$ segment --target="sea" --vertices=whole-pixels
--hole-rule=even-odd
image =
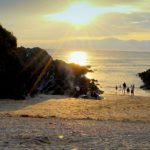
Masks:
[[[104,90],[105,93],[112,93],[112,94],[116,93],[115,87],[121,85],[125,82],[129,88],[133,83],[135,86],[135,95],[150,96],[150,91],[148,90],[143,90],[139,87],[144,84],[138,76],[138,73],[145,71],[150,68],[150,52],[138,52],[118,51],[111,51],[93,50],[89,50],[87,51],[83,50],[79,50],[87,54],[86,63],[86,65],[90,65],[92,70],[95,72],[91,73],[90,73],[86,76],[98,80],[100,85],[99,84],[100,89]],[[66,62],[69,62],[70,58],[70,54],[74,52],[78,52],[78,50],[77,51],[73,50],[48,50],[48,52],[53,58],[54,59],[58,59],[62,60]],[[119,88],[117,94],[122,94],[122,92]]]

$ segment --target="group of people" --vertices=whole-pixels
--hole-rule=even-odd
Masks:
[[[124,82],[121,87],[121,84],[118,88],[117,84],[115,88],[116,90],[116,94],[119,88],[120,92],[121,90],[123,94],[124,93],[125,95],[125,93],[130,94],[131,92],[131,95],[134,95],[135,89],[135,85],[133,84],[129,87],[130,86],[126,86],[128,85]]]

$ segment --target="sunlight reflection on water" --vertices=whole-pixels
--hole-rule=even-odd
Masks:
[[[122,85],[123,82],[126,82],[128,86],[129,86],[134,83],[136,88],[135,91],[137,95],[142,95],[146,96],[146,95],[150,96],[150,91],[145,91],[140,89],[139,87],[143,84],[139,77],[138,78],[137,73],[142,72],[150,68],[150,61],[149,57],[150,53],[130,52],[120,52],[94,51],[70,51],[72,50],[67,51],[63,50],[63,51],[48,52],[55,58],[63,60],[67,62],[72,62],[77,63],[81,65],[88,65],[92,66],[91,70],[97,70],[93,72],[95,73],[89,73],[86,75],[87,77],[97,79],[99,82],[104,91],[115,92],[115,88],[113,88],[117,85]]]

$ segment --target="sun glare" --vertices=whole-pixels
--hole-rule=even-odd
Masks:
[[[119,6],[105,7],[101,7],[95,6],[89,3],[75,3],[73,4],[63,12],[59,13],[52,14],[46,15],[46,19],[49,20],[62,21],[70,23],[76,26],[81,26],[86,25],[90,23],[96,19],[96,17],[102,14],[113,12],[124,12],[126,13],[130,11],[129,7],[125,6]]]
[[[88,60],[87,56],[88,57],[86,52],[82,52],[78,51],[80,52],[72,52],[69,56],[68,61],[69,63],[73,63],[81,65],[87,65],[87,58]]]
[[[77,3],[72,5],[67,9],[63,12],[61,13],[49,15],[49,18],[61,21],[65,21],[73,24],[74,25],[83,25],[87,24],[93,20],[95,19],[95,18],[99,13],[99,9],[97,9],[97,8],[90,5],[86,3]]]

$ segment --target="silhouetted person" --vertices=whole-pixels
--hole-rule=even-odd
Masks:
[[[130,92],[130,88],[128,86],[127,91],[128,95]]]
[[[125,81],[123,84],[123,91],[125,95],[126,87],[127,87]]]
[[[115,88],[116,90],[116,95],[117,93],[118,88],[117,84]]]
[[[134,90],[135,86],[135,85],[133,84],[132,86]]]
[[[118,90],[118,86],[116,85],[115,89]]]
[[[134,83],[131,87],[131,95],[134,96],[134,92],[135,88]]]

